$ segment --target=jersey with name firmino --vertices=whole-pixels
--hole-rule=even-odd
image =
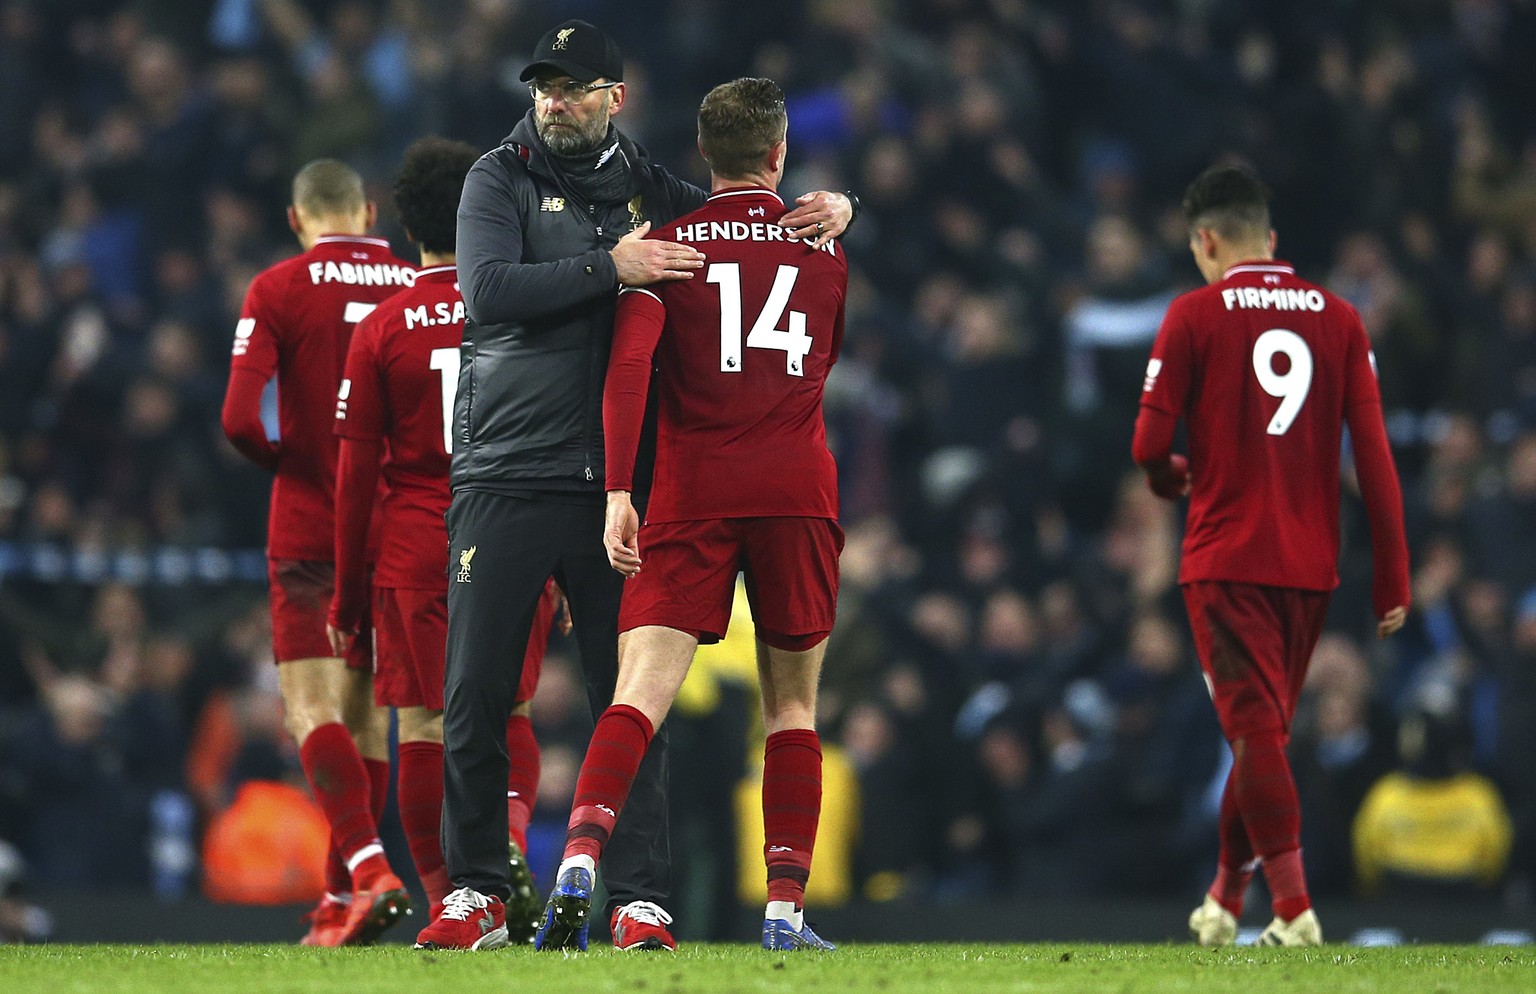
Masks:
[[[1221,281],[1182,295],[1170,305],[1152,350],[1140,403],[1187,421],[1192,486],[1179,581],[1220,580],[1324,591],[1337,587],[1342,432],[1347,412],[1357,405],[1381,404],[1369,341],[1357,313],[1346,301],[1296,276],[1293,268],[1283,262],[1255,262],[1232,267]]]

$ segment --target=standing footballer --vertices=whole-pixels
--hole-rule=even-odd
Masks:
[[[332,431],[332,412],[354,326],[382,301],[415,282],[415,269],[391,253],[387,240],[365,236],[376,217],[375,205],[367,200],[360,175],[341,162],[321,158],[303,167],[294,178],[288,221],[305,252],[259,273],[249,288],[236,330],[221,423],[228,438],[248,459],[273,472],[267,547],[274,650],[287,727],[298,745],[301,765],[330,826],[332,851],[326,869],[326,892],[310,916],[311,928],[302,941],[314,945],[368,944],[409,909],[408,893],[387,862],[377,828],[388,791],[388,715],[371,707],[371,656],[362,638],[343,656],[334,651],[326,632],[326,615],[335,580],[333,526],[338,442]],[[278,382],[279,442],[268,441],[260,415],[262,391],[274,377]]]
[[[765,949],[833,948],[804,924],[801,909],[821,807],[821,752],[814,724],[817,679],[835,612],[840,548],[835,465],[826,443],[821,401],[827,373],[840,352],[848,268],[838,244],[794,241],[780,225],[786,207],[776,192],[785,165],[787,119],[783,95],[770,79],[739,79],[711,90],[698,112],[698,145],[712,172],[712,193],[702,208],[657,230],[654,237],[697,247],[708,261],[699,278],[621,292],[603,400],[607,498],[604,544],[613,567],[628,578],[619,616],[619,668],[615,697],[596,725],[577,783],[564,857],[535,945],[542,949],[585,947],[594,870],[619,818],[639,765],[689,669],[697,645],[719,641],[728,627],[736,575],[743,570],[758,639],[758,667],[767,737],[762,787],[769,899],[762,934]],[[652,494],[643,530],[630,497],[654,357],[658,451]]]
[[[1164,318],[1147,369],[1132,453],[1155,493],[1167,499],[1191,497],[1179,575],[1199,657],[1234,761],[1220,805],[1218,872],[1201,906],[1189,918],[1190,933],[1204,946],[1232,943],[1253,870],[1262,865],[1275,915],[1259,939],[1265,945],[1310,946],[1322,943],[1322,931],[1308,894],[1301,856],[1299,802],[1285,751],[1290,724],[1337,576],[1341,436],[1347,423],[1371,527],[1377,635],[1383,638],[1403,627],[1411,595],[1399,486],[1385,431],[1370,344],[1357,313],[1342,299],[1297,277],[1292,267],[1275,259],[1266,185],[1247,168],[1228,166],[1209,169],[1191,184],[1183,201],[1193,256],[1208,286],[1176,298]],[[1177,420],[1187,418],[1189,458],[1171,453]]]

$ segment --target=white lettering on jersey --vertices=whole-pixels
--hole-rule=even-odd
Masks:
[[[1154,389],[1156,380],[1161,370],[1163,363],[1162,359],[1152,358],[1148,362],[1143,389],[1143,393],[1151,393]]]
[[[762,222],[721,221],[702,221],[676,227],[674,240],[679,242],[722,241],[792,242],[798,240],[790,238],[785,230],[777,224]],[[830,240],[818,249],[836,256],[835,240]]]
[[[231,355],[237,357],[245,355],[249,348],[250,340],[254,332],[257,321],[253,318],[242,318],[236,323],[235,338]]]
[[[413,268],[399,265],[378,263],[364,264],[328,260],[311,262],[308,266],[308,272],[313,284],[334,283],[369,286],[394,286],[409,287],[414,286],[416,273]]]
[[[350,393],[351,385],[351,379],[347,378],[342,380],[338,393],[338,399],[336,412],[335,416],[337,420],[346,420],[348,405],[347,401]]]
[[[1322,293],[1315,289],[1238,287],[1230,287],[1222,290],[1222,299],[1227,310],[1242,309],[1255,309],[1322,312],[1325,308],[1326,301]]]
[[[456,300],[451,305],[446,301],[437,302],[430,313],[425,305],[404,309],[402,313],[406,329],[411,330],[417,327],[427,327],[451,324],[462,324],[465,320],[465,310],[462,300]]]

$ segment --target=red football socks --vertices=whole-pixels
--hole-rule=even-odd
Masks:
[[[412,859],[424,889],[433,906],[441,905],[452,887],[444,865],[440,834],[443,793],[443,747],[439,743],[413,741],[399,743],[399,775],[397,783],[397,805]]]
[[[1299,850],[1300,820],[1299,802],[1280,732],[1252,734],[1233,743],[1234,757],[1233,782],[1243,822],[1254,851],[1261,860],[1276,916],[1289,921],[1311,907]]]
[[[355,890],[367,886],[379,874],[389,870],[371,811],[368,772],[346,727],[337,721],[320,726],[312,731],[300,747],[301,763],[312,790],[330,825],[332,844],[347,865]]]
[[[1218,827],[1220,848],[1216,877],[1209,890],[1210,896],[1236,917],[1241,917],[1245,893],[1251,881],[1255,865],[1254,852],[1238,806],[1235,784],[1236,765],[1229,774],[1221,800]]]
[[[653,725],[643,713],[629,705],[615,704],[606,709],[597,723],[578,778],[563,858],[584,854],[598,861],[629,792],[641,761],[654,734]]]
[[[792,902],[797,909],[803,905],[805,888],[809,875],[820,812],[822,789],[822,758],[818,734],[813,729],[789,729],[769,735],[765,745],[762,795],[768,892],[768,900]]]
[[[506,739],[510,764],[507,788],[507,802],[509,834],[523,852],[527,853],[527,831],[536,799],[540,773],[540,752],[529,717],[515,714],[509,720],[506,727]]]
[[[363,763],[367,771],[370,791],[370,808],[376,828],[382,825],[386,809],[389,789],[390,766],[388,761],[363,757]]]

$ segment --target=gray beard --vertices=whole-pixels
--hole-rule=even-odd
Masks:
[[[535,120],[537,133],[549,149],[556,154],[569,157],[582,155],[596,150],[606,137],[608,129],[608,118],[593,116],[591,130],[583,130],[577,126],[551,128],[545,121]],[[564,123],[572,124],[571,119],[567,118]]]

